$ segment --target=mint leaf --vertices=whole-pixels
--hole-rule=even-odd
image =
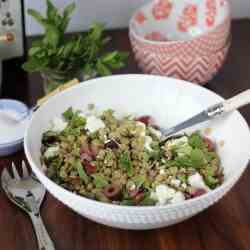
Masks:
[[[94,175],[90,175],[92,176],[94,180],[93,181],[96,187],[99,188],[103,188],[109,184],[107,180],[100,174],[92,174]]]
[[[120,168],[121,168],[127,171],[128,175],[129,176],[131,177],[132,176],[134,171],[132,163],[127,152],[123,152],[120,156],[119,160],[119,164]]]

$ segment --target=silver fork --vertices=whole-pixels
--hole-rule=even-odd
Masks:
[[[46,191],[43,185],[39,182],[31,175],[29,174],[28,170],[24,161],[22,163],[22,177],[20,177],[14,163],[12,163],[13,178],[5,167],[2,172],[1,179],[2,187],[6,194],[9,199],[15,204],[26,212],[30,216],[36,235],[38,242],[39,250],[54,250],[55,248],[53,243],[49,236],[40,216],[40,207],[45,195]]]

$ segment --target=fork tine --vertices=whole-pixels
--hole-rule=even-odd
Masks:
[[[23,178],[27,178],[29,175],[27,167],[25,161],[22,161],[22,172]]]
[[[3,185],[3,182],[8,182],[11,178],[11,177],[7,169],[5,167],[2,172],[1,179]]]
[[[20,180],[21,179],[18,173],[15,165],[13,161],[12,164],[12,169],[14,177],[16,180]]]

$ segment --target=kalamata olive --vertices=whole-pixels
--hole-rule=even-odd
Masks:
[[[145,193],[143,192],[139,192],[133,199],[136,204],[140,203],[144,198],[145,197]]]
[[[84,163],[85,161],[89,161],[89,162],[93,160],[91,155],[90,155],[86,153],[81,153],[80,156],[81,161]]]
[[[94,174],[97,170],[96,166],[95,165],[90,163],[91,162],[85,161],[84,164],[86,172],[88,175]]]
[[[117,143],[115,140],[111,139],[112,140],[107,140],[109,141],[105,142],[105,148],[116,149],[120,148],[119,147],[118,141]]]
[[[132,189],[128,190],[129,196],[132,198],[137,197],[135,196],[139,193],[139,189],[137,188]]]
[[[106,197],[112,200],[118,200],[120,198],[121,194],[121,187],[117,185],[113,184],[114,185],[110,185],[105,188],[104,189],[104,193]]]
[[[207,146],[209,151],[213,151],[214,149],[214,144],[211,139],[210,139],[207,137],[203,137],[203,141]]]
[[[199,188],[200,189],[196,189],[192,194],[191,192],[191,197],[194,198],[198,197],[206,193],[206,190]]]
[[[152,117],[150,116],[148,116],[144,115],[146,116],[141,116],[135,119],[137,121],[144,123],[146,125],[153,125],[154,123],[154,121]]]

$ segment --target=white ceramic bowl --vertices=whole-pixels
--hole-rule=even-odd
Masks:
[[[164,77],[144,75],[122,75],[96,79],[85,82],[53,97],[34,114],[24,137],[25,152],[33,171],[49,192],[63,203],[81,215],[99,223],[119,228],[130,229],[149,229],[163,227],[177,223],[193,216],[215,203],[225,195],[239,179],[247,166],[250,154],[250,135],[248,125],[239,112],[235,112],[213,122],[203,124],[202,128],[211,127],[212,131],[211,138],[217,142],[224,140],[224,146],[218,149],[225,172],[225,183],[215,190],[200,197],[177,204],[154,207],[128,207],[102,203],[79,196],[62,188],[46,177],[42,170],[40,162],[40,151],[42,134],[47,128],[50,120],[61,113],[70,106],[80,109],[86,108],[88,103],[95,103],[98,109],[113,108],[123,113],[132,113],[153,115],[161,126],[171,126],[211,105],[223,100],[220,96],[204,88],[179,80]]]

